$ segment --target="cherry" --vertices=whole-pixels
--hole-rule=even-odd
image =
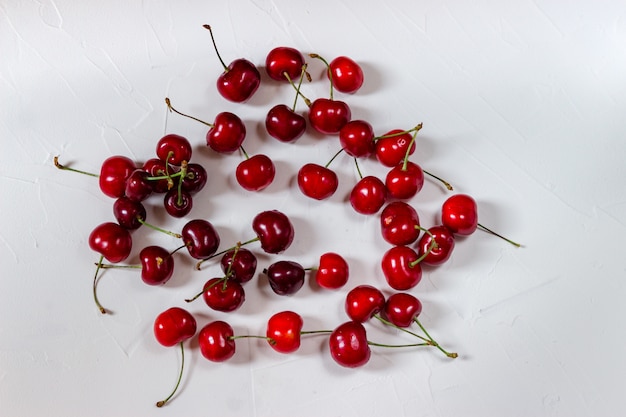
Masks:
[[[213,310],[224,312],[231,312],[236,310],[245,302],[245,292],[241,284],[237,281],[228,279],[221,277],[218,277],[207,280],[203,289],[203,298],[206,304]]]
[[[192,155],[192,148],[190,142],[183,136],[175,134],[167,134],[160,139],[157,143],[156,152],[157,157],[164,162],[177,166],[180,166],[184,161],[189,162]]]
[[[191,256],[196,259],[203,259],[214,255],[218,248],[220,243],[220,237],[213,225],[209,221],[202,219],[195,219],[187,222],[183,227],[181,233],[184,244]]]
[[[297,175],[297,181],[299,188],[304,195],[317,200],[323,200],[328,198],[334,194],[338,187],[338,179],[337,174],[326,166],[319,165],[314,163],[307,163],[300,168]]]
[[[266,117],[265,122],[266,129],[269,135],[283,142],[294,142],[303,135],[306,129],[306,119],[301,115],[295,112],[295,110],[284,104],[278,104],[271,108]]]
[[[176,172],[176,169],[172,166],[168,164],[167,167],[165,162],[158,158],[151,158],[144,162],[142,169],[153,177],[163,177],[159,179],[151,179],[149,182],[154,193],[165,193],[171,188],[168,176]]]
[[[106,195],[113,198],[118,198],[124,195],[126,187],[126,181],[127,179],[137,167],[134,161],[129,158],[124,156],[116,155],[105,159],[101,166],[99,178],[99,186],[102,192]]]
[[[378,161],[383,165],[391,168],[397,165],[404,160],[406,154],[413,154],[415,150],[415,144],[412,136],[411,131],[417,132],[421,127],[421,124],[411,130],[405,131],[398,129],[392,130],[377,138],[375,144],[375,155]]]
[[[319,263],[316,269],[314,278],[316,282],[320,287],[328,289],[337,289],[343,287],[347,282],[349,278],[349,266],[346,260],[339,254],[332,252],[328,252],[321,255],[319,259]]]
[[[385,185],[378,177],[372,176],[365,176],[357,182],[351,191],[349,199],[351,205],[356,212],[367,215],[377,213],[385,203],[387,199],[387,191]]]
[[[385,180],[385,185],[391,198],[400,199],[409,199],[413,197],[422,189],[424,182],[424,173],[420,166],[410,161],[404,161],[392,168],[387,174]]]
[[[118,263],[127,259],[130,254],[132,247],[132,239],[129,231],[121,226],[117,223],[109,222],[105,222],[95,227],[89,236],[88,240],[90,248],[103,256],[108,261],[112,263]]]
[[[407,245],[416,241],[419,236],[420,230],[420,226],[418,213],[412,206],[405,202],[401,201],[395,201],[388,204],[381,213],[380,221],[382,236],[387,242],[393,245]]]
[[[186,170],[186,175],[182,179],[182,190],[186,191],[192,194],[196,193],[204,188],[208,180],[208,174],[205,168],[201,165],[197,163],[188,163]]]
[[[333,330],[329,338],[329,346],[331,356],[339,365],[350,368],[354,368],[365,365],[369,361],[371,354],[365,327],[360,322],[354,321],[349,321],[340,325]]]
[[[281,295],[290,295],[294,294],[302,288],[305,280],[305,270],[299,263],[292,261],[281,260],[273,263],[267,268],[263,270],[263,273],[267,275],[270,286],[274,293]]]
[[[348,57],[344,56],[340,56],[333,59],[329,64],[327,75],[334,85],[337,90],[344,93],[353,93],[360,89],[364,81],[364,77],[362,69],[355,61]]]
[[[170,347],[178,344],[194,336],[196,332],[197,326],[196,321],[192,315],[187,311],[178,307],[172,307],[159,314],[154,321],[153,330],[156,340],[162,345],[166,347]]]
[[[245,283],[251,280],[254,276],[257,266],[257,258],[252,252],[244,248],[237,247],[224,253],[220,262],[222,271],[229,280]]]
[[[402,328],[406,328],[410,326],[420,314],[422,310],[422,304],[416,297],[408,293],[401,292],[392,294],[387,300],[383,309],[384,317],[394,325]]]
[[[244,152],[246,159],[239,163],[236,169],[236,178],[238,183],[245,189],[249,191],[260,191],[268,187],[273,182],[275,175],[275,168],[274,164],[270,158],[263,154],[258,154],[250,157]]]
[[[122,196],[115,201],[113,205],[113,214],[119,224],[124,228],[130,230],[135,230],[141,227],[146,218],[146,210],[144,206],[141,202],[130,200],[128,197]]]
[[[367,157],[373,153],[375,148],[374,135],[373,127],[367,122],[363,120],[351,120],[344,125],[339,132],[339,140],[343,150],[351,156],[356,158]]]
[[[381,311],[383,309],[385,302],[385,298],[382,292],[374,286],[363,284],[355,287],[347,293],[345,303],[345,310],[350,319],[356,322],[365,322]]]
[[[164,207],[167,213],[172,217],[181,218],[189,214],[193,206],[193,199],[190,193],[181,189],[173,188],[164,194]]]
[[[161,285],[166,283],[172,276],[174,269],[174,260],[169,251],[159,246],[153,245],[144,248],[140,251],[139,256],[141,264],[141,277],[144,283],[151,285]]]
[[[281,46],[272,49],[266,56],[265,67],[268,75],[273,79],[279,81],[284,81],[290,79],[294,79],[301,74],[302,68],[305,64],[305,59],[301,52],[296,49],[291,47]]]
[[[292,243],[294,236],[294,229],[288,217],[283,213],[277,210],[268,210],[260,213],[255,216],[252,222],[252,227],[255,232],[263,250],[267,253],[274,254],[280,253],[287,249]]]
[[[419,256],[415,250],[407,246],[394,246],[387,251],[383,256],[381,262],[381,267],[386,280],[390,287],[396,290],[401,291],[407,290],[413,288],[420,282],[422,275],[422,269],[420,263],[423,258]]]
[[[218,320],[206,324],[199,332],[198,337],[201,354],[207,359],[214,362],[222,362],[228,360],[235,354],[236,348],[233,329],[228,323]]]
[[[135,169],[127,179],[124,195],[132,201],[141,202],[148,198],[153,193],[153,187],[149,179],[149,173],[142,169]]]
[[[303,320],[300,315],[292,311],[281,311],[271,316],[267,324],[266,337],[270,346],[279,353],[292,353],[299,349],[301,341],[301,332],[303,325]]]
[[[477,228],[478,224],[477,205],[475,201],[471,196],[464,194],[455,194],[447,199],[442,206],[442,224],[455,234],[462,235],[471,235]]]
[[[214,48],[217,56],[224,69],[224,70],[217,80],[217,90],[225,99],[239,103],[247,101],[257,90],[260,84],[260,74],[255,65],[248,60],[242,58],[234,60],[227,66],[220,56],[210,25],[202,25],[205,29],[209,30]]]
[[[440,265],[447,261],[450,257],[455,245],[455,239],[453,233],[446,227],[442,225],[438,225],[429,228],[427,233],[422,236],[417,243],[418,255],[425,255],[422,261],[422,263],[430,265]],[[436,243],[436,246],[431,249],[433,239]]]

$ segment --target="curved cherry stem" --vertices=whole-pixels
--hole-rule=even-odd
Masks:
[[[181,234],[166,230],[159,227],[151,224],[142,219],[140,216],[136,216],[139,223],[152,229],[171,236],[177,238],[182,238]]]
[[[333,157],[329,160],[325,166],[325,168],[328,168],[333,161],[343,152],[343,148],[341,149],[333,155]]]
[[[420,328],[432,343],[432,345],[439,349],[439,350],[447,356],[451,358],[457,358],[458,354],[455,352],[448,352],[440,346],[438,342],[437,342],[433,339],[425,328],[421,323],[417,317],[416,318],[415,316],[414,321]]]
[[[182,380],[182,379],[184,368],[185,359],[183,341],[178,344],[180,345],[181,355],[181,364],[178,378],[174,388],[172,392],[163,400],[157,402],[156,405],[157,407],[161,407],[165,405],[175,394]]]
[[[514,246],[517,247],[522,247],[522,245],[503,236],[486,227],[479,223],[478,224],[478,228],[486,232],[502,239]]]
[[[170,100],[167,96],[165,99],[166,106],[167,105],[169,110],[175,113],[180,115],[191,119],[201,123],[212,128],[214,127],[214,125],[198,118],[186,114],[179,111],[172,106]]]
[[[430,340],[427,338],[411,331],[403,327],[398,326],[380,316],[381,315],[375,314],[377,315],[372,316],[377,319],[384,324],[391,327],[409,334],[422,340],[428,343]]]
[[[356,157],[354,157],[354,161],[357,171],[358,174],[360,179],[363,179],[363,176],[361,171],[360,168],[358,161]]]
[[[245,150],[243,146],[241,145],[239,148],[240,150],[243,154],[245,158],[245,159],[249,159],[249,155],[248,154]]]
[[[383,135],[374,137],[372,140],[375,142],[381,139],[395,137],[405,135],[405,134],[419,131],[423,127],[423,123],[419,123],[419,124],[412,128],[407,130]]]
[[[196,264],[196,269],[199,270],[201,269],[201,266],[204,262],[226,253],[239,247],[255,242],[259,240],[258,236],[256,237],[244,242],[239,242],[235,245],[229,248],[222,251],[216,253],[209,257],[199,260]]]
[[[217,56],[225,71],[229,71],[227,66],[220,55],[215,41],[211,26],[207,24],[203,24],[203,28],[207,29],[210,33],[211,39]]]
[[[89,172],[76,169],[63,165],[58,161],[59,157],[58,155],[54,157],[54,164],[58,169],[63,170],[69,171],[98,178],[99,176],[100,175]]]
[[[107,314],[107,310],[103,307],[99,301],[97,294],[97,289],[98,275],[100,270],[103,266],[102,262],[105,256],[101,255],[97,264],[97,266],[93,281],[92,290],[95,303],[99,310],[102,314]]]
[[[226,282],[228,278],[228,276],[226,276],[214,282],[207,286],[203,287],[202,291],[201,291],[195,295],[191,298],[185,299],[184,301],[188,303],[195,301],[198,298],[205,292],[221,283],[222,283],[224,287],[226,286]]]
[[[443,184],[449,191],[453,191],[453,188],[451,184],[443,179],[423,169],[422,170],[424,173],[425,174],[437,180]]]
[[[422,127],[422,123],[419,123],[414,130],[412,136],[412,138],[408,146],[403,160],[403,164],[401,170],[406,172],[407,168],[410,154],[410,151],[412,147],[415,143],[417,134]]]
[[[311,53],[313,54],[309,54],[310,57],[315,59],[316,58],[321,60],[325,65],[326,66],[329,79],[330,83],[330,92],[329,96],[330,100],[333,100],[334,87],[333,83],[334,84],[333,80],[332,73],[330,70],[330,66],[328,62],[321,56],[315,53]]]
[[[418,264],[430,254],[434,249],[438,248],[438,245],[434,237],[434,236],[429,230],[418,225],[416,225],[415,228],[420,230],[427,234],[431,237],[431,240],[428,247],[428,250],[413,262],[409,263],[409,267],[414,267]]]

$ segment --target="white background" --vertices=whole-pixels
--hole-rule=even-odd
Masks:
[[[135,1],[5,0],[0,7],[1,92],[0,233],[0,414],[7,416],[247,416],[621,416],[626,412],[624,352],[626,191],[626,4],[618,1],[349,1]],[[365,282],[391,293],[379,269],[379,258],[388,247],[378,233],[378,218],[356,215],[344,199],[358,176],[351,158],[341,156],[330,165],[339,173],[340,186],[334,197],[321,203],[302,197],[292,178],[304,162],[326,163],[338,149],[338,140],[309,133],[294,144],[279,143],[264,133],[263,118],[273,104],[293,102],[292,88],[263,79],[261,88],[247,105],[228,103],[217,94],[214,81],[222,70],[202,24],[212,24],[224,60],[245,57],[261,67],[270,48],[285,45],[331,58],[346,54],[362,64],[367,81],[357,95],[335,95],[350,104],[354,118],[369,120],[378,134],[424,122],[413,160],[478,200],[480,222],[524,244],[519,249],[481,231],[458,242],[451,260],[443,267],[426,269],[421,283],[411,291],[424,303],[423,323],[445,347],[460,354],[452,361],[433,349],[374,349],[371,361],[363,368],[347,370],[331,361],[323,336],[306,337],[297,353],[283,356],[258,339],[240,339],[234,359],[219,365],[203,359],[194,340],[187,343],[186,373],[178,395],[162,410],[153,405],[171,390],[180,364],[179,350],[163,348],[154,340],[151,327],[156,314],[173,305],[189,308],[201,326],[214,319],[228,320],[239,334],[262,334],[271,313],[292,308],[304,317],[306,330],[329,329],[346,320],[342,302],[348,288]],[[91,284],[97,255],[88,248],[87,237],[95,225],[112,219],[111,199],[100,194],[96,179],[54,169],[53,155],[76,168],[97,172],[104,158],[118,153],[142,161],[153,157],[155,142],[165,133],[185,134],[194,145],[194,160],[207,166],[211,177],[187,219],[173,220],[163,215],[157,198],[150,200],[148,220],[175,231],[191,218],[207,218],[220,230],[223,248],[252,237],[251,218],[262,209],[280,209],[291,217],[297,231],[294,243],[282,256],[259,255],[259,270],[280,257],[313,266],[321,253],[331,250],[344,254],[351,266],[351,280],[344,290],[329,292],[308,284],[291,298],[272,294],[263,276],[246,285],[247,302],[237,313],[214,313],[200,300],[190,305],[183,302],[219,271],[213,263],[199,273],[181,252],[173,279],[161,288],[146,287],[136,271],[107,271],[98,285],[101,302],[115,314],[102,316],[92,303]],[[268,153],[275,161],[279,175],[270,187],[257,195],[242,190],[233,179],[239,153],[220,157],[205,147],[206,126],[167,112],[165,96],[179,109],[209,121],[224,109],[241,115],[248,129],[246,151]],[[426,227],[436,223],[441,202],[450,194],[429,179],[413,203]],[[145,228],[134,232],[133,264],[142,245],[156,243],[174,249],[180,242]],[[312,98],[329,94],[320,61],[309,61],[313,80],[302,92]],[[405,336],[369,322],[370,338],[388,342],[411,341]],[[385,175],[374,159],[359,164],[364,174]]]

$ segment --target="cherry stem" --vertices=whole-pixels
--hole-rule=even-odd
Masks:
[[[418,264],[430,254],[434,249],[438,248],[438,246],[433,234],[427,229],[424,228],[416,224],[415,228],[420,230],[424,232],[430,236],[431,240],[428,247],[428,250],[413,262],[409,263],[409,267],[413,268],[414,267]]]
[[[333,155],[333,156],[328,162],[325,166],[325,168],[328,168],[330,165],[338,156],[340,154],[343,152],[343,148],[341,149]]]
[[[143,267],[140,265],[129,265],[111,264],[107,264],[99,262],[99,263],[94,264],[100,267],[102,269],[140,269]]]
[[[167,105],[169,110],[180,115],[191,119],[201,123],[212,128],[215,126],[212,124],[192,116],[183,113],[174,108],[171,104],[170,98],[166,97],[165,100],[166,105]]]
[[[408,347],[427,346],[432,345],[428,342],[421,343],[407,344],[392,345],[373,342],[368,340],[367,344],[371,346],[375,346],[389,348],[403,348]]]
[[[453,187],[448,182],[437,176],[427,171],[422,169],[423,173],[441,182],[447,189],[447,190],[452,191],[453,189]]]
[[[245,150],[242,145],[241,145],[239,149],[240,149],[243,154],[245,158],[245,159],[249,159],[249,155],[248,154]]]
[[[401,169],[402,171],[406,171],[407,170],[408,162],[410,154],[410,151],[416,140],[417,133],[421,130],[422,126],[421,122],[414,130],[412,136],[412,138],[408,146],[404,156],[403,165]]]
[[[372,316],[377,319],[383,323],[383,324],[396,328],[396,329],[412,335],[428,343],[429,339],[420,335],[417,334],[403,327],[398,326],[380,316],[381,315],[375,314],[377,315]]]
[[[415,131],[419,131],[422,128],[423,124],[421,123],[416,126],[410,129],[403,131],[392,133],[387,134],[379,136],[373,138],[374,143],[375,142],[381,139],[388,138],[390,138],[404,135],[408,133],[411,133]]]
[[[65,170],[90,176],[98,178],[100,176],[97,174],[92,173],[76,169],[60,164],[58,160],[59,156],[55,156],[54,159],[54,164],[58,169]]]
[[[218,50],[214,37],[211,26],[207,24],[203,24],[203,28],[207,29],[210,33],[211,39],[217,56],[225,71],[229,71],[227,66],[221,57]]]
[[[296,88],[296,94],[293,105],[291,110],[295,112],[296,107],[298,99],[300,95],[300,91],[303,81],[305,74],[310,81],[310,75],[306,72],[307,64],[305,63],[302,67],[301,73],[297,87],[293,86]],[[285,77],[292,86],[294,85],[294,84],[289,75],[287,72],[283,72]]]
[[[177,203],[178,206],[181,206],[183,204],[183,200],[182,191],[183,179],[186,177],[188,162],[183,160],[181,164],[181,170],[180,168],[181,175],[179,178],[177,194],[178,194]]]
[[[201,265],[206,261],[212,259],[216,257],[224,254],[239,247],[252,243],[259,240],[258,236],[256,237],[244,242],[238,242],[236,245],[215,254],[209,257],[202,259],[196,263],[196,269],[199,270],[201,269]]]
[[[503,236],[486,227],[479,223],[478,226],[480,229],[486,232],[502,239],[516,247],[521,247],[522,245]]]
[[[317,54],[313,53],[308,55],[311,56],[309,57],[320,59],[326,66],[329,79],[330,83],[330,94],[329,96],[330,100],[333,100],[333,94],[334,90],[333,85],[334,84],[333,80],[332,73],[330,70],[330,66],[328,62],[322,57]]]
[[[217,280],[209,285],[204,287],[203,287],[202,291],[201,291],[191,298],[187,299],[185,299],[185,302],[189,303],[194,301],[198,298],[206,291],[216,286],[220,283],[223,282],[224,286],[226,285],[226,281],[228,277],[224,277],[223,279]]]
[[[105,256],[101,255],[99,259],[94,277],[92,289],[93,293],[93,297],[96,305],[101,313],[103,314],[107,314],[107,312],[105,308],[101,305],[98,299],[97,292],[97,290],[98,274],[103,265],[102,262]]]
[[[447,356],[451,358],[457,358],[458,354],[454,352],[448,352],[440,346],[438,342],[435,341],[421,323],[417,317],[415,317],[414,320],[420,328],[432,343],[432,345],[436,347],[443,353]]]
[[[157,402],[156,405],[157,407],[161,407],[163,406],[173,397],[177,390],[181,382],[183,374],[185,359],[183,342],[180,342],[181,356],[181,364],[178,378],[175,386],[172,392],[170,393],[168,397],[163,400]]]
[[[358,161],[356,157],[354,157],[354,161],[357,171],[358,174],[360,179],[364,178],[363,177]]]
[[[141,217],[137,216],[137,220],[143,225],[148,227],[152,229],[166,234],[176,238],[182,238],[181,234],[166,230],[159,227],[151,224],[142,219]]]

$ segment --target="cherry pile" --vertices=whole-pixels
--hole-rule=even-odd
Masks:
[[[180,346],[183,359],[175,388],[167,398],[157,403],[160,408],[173,397],[182,379],[184,364],[184,342],[196,336],[202,357],[215,362],[226,361],[235,354],[237,341],[242,338],[261,338],[275,351],[286,354],[298,351],[304,335],[327,337],[329,354],[339,365],[350,368],[362,366],[369,361],[372,347],[434,347],[452,359],[458,355],[446,350],[430,336],[418,319],[422,309],[422,303],[410,292],[422,279],[422,265],[439,266],[449,259],[455,246],[456,236],[467,236],[479,229],[497,236],[516,246],[520,245],[479,224],[477,203],[470,195],[454,193],[441,204],[441,223],[427,228],[421,226],[417,208],[409,201],[422,189],[427,175],[453,192],[450,183],[426,171],[410,158],[416,147],[416,136],[422,128],[421,123],[409,129],[393,129],[378,137],[368,121],[353,118],[349,104],[334,97],[335,91],[348,95],[357,93],[365,80],[359,63],[344,55],[329,62],[318,54],[309,54],[308,58],[323,61],[330,92],[328,97],[310,99],[301,92],[303,82],[312,82],[305,55],[291,47],[280,46],[269,51],[264,64],[268,77],[294,91],[294,105],[277,104],[269,110],[263,124],[268,134],[279,142],[292,143],[310,131],[337,139],[337,153],[324,165],[313,162],[306,163],[294,174],[299,192],[313,200],[326,200],[336,192],[339,182],[337,174],[330,166],[339,154],[346,153],[354,162],[360,177],[350,192],[349,203],[356,213],[378,217],[381,236],[391,247],[379,256],[381,271],[391,291],[389,297],[373,285],[361,284],[349,289],[345,296],[346,321],[327,329],[307,329],[301,315],[293,311],[282,311],[270,316],[263,334],[236,334],[230,324],[221,320],[204,323],[200,329],[193,315],[181,307],[168,307],[154,319],[154,337],[165,347]],[[164,212],[175,218],[187,218],[192,211],[195,196],[203,190],[209,176],[218,176],[220,172],[208,172],[202,162],[193,159],[191,141],[177,134],[167,134],[156,142],[154,155],[141,163],[122,155],[111,156],[103,161],[98,175],[62,165],[56,156],[55,164],[58,168],[97,177],[100,191],[114,200],[112,209],[114,220],[98,224],[89,235],[89,247],[98,254],[93,282],[93,299],[102,314],[108,311],[98,300],[97,283],[103,269],[135,268],[140,270],[141,278],[147,285],[163,285],[174,276],[176,256],[190,256],[199,271],[207,260],[218,260],[221,273],[209,279],[184,301],[189,303],[201,297],[211,310],[234,313],[245,301],[245,284],[262,274],[272,290],[277,296],[290,296],[303,288],[307,275],[322,289],[340,290],[349,283],[350,267],[343,255],[333,252],[322,253],[315,268],[306,268],[295,260],[279,259],[259,271],[257,263],[258,250],[271,255],[281,254],[291,246],[296,231],[288,215],[278,210],[265,210],[250,219],[250,234],[224,247],[215,226],[208,219],[194,218],[187,221],[180,232],[169,231],[148,222],[144,202],[149,199],[161,199]],[[264,154],[248,155],[244,148],[246,126],[238,114],[221,111],[210,123],[181,112],[166,97],[165,104],[171,112],[207,125],[206,144],[215,154],[241,153],[245,158],[235,167],[235,176],[239,186],[252,193],[261,192],[274,181],[276,168],[270,156]],[[256,65],[243,57],[226,65],[220,56],[210,26],[204,25],[210,33],[215,51],[224,70],[216,81],[217,92],[227,101],[244,104],[261,86],[261,75]],[[180,244],[174,251],[155,245],[144,246],[139,253],[140,264],[124,265],[133,250],[133,231],[147,227],[180,239]],[[382,343],[369,340],[366,326],[371,319],[415,337],[415,343],[404,344]],[[384,178],[361,174],[358,161],[376,160],[388,171]],[[307,111],[301,114],[296,110],[298,99],[306,103]]]

